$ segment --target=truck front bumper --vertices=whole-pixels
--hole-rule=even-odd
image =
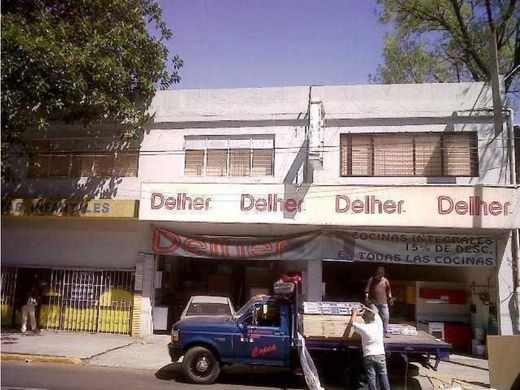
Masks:
[[[177,362],[184,354],[183,350],[180,347],[180,346],[174,343],[170,342],[168,345],[168,349],[170,357],[172,362]]]

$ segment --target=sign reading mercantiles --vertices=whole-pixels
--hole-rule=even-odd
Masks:
[[[341,261],[372,262],[395,264],[406,264],[475,267],[492,267],[496,265],[496,245],[494,237],[404,233],[336,231],[314,232],[289,236],[271,237],[243,237],[187,235],[162,227],[156,226],[153,231],[152,246],[154,252],[158,254],[189,257],[236,259],[293,260],[310,260],[315,259]]]
[[[197,184],[191,183],[167,184],[143,183],[141,197],[139,218],[144,220],[167,221],[300,224],[346,226],[380,226],[478,228],[505,229],[520,228],[519,195],[513,188],[476,186],[306,186],[271,184]]]
[[[2,201],[2,215],[11,216],[46,216],[69,217],[106,218],[136,218],[138,209],[136,200],[116,200],[108,199],[86,200],[81,200],[61,199],[57,200],[41,199],[7,199]]]

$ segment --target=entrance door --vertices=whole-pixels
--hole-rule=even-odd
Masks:
[[[239,335],[235,335],[234,345],[236,353],[235,357],[244,363],[281,366],[286,365],[289,355],[289,335],[286,306],[275,302],[269,302],[267,303],[256,303],[253,307],[252,316],[246,321],[245,326],[244,333]]]
[[[130,271],[97,271],[75,270],[52,270],[50,287],[40,308],[40,326],[47,329],[107,333],[130,334],[133,304],[134,273]]]

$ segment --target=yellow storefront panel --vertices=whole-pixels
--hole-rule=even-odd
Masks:
[[[2,304],[1,307],[1,320],[2,324],[6,324],[11,322],[12,310],[12,306],[7,304]]]
[[[84,200],[58,199],[59,200],[37,199],[10,199],[2,202],[2,215],[9,216],[43,216],[66,217],[97,218],[137,218],[138,210],[138,200],[120,200],[106,199]]]

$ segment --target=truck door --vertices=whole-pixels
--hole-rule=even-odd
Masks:
[[[236,358],[240,363],[283,366],[288,364],[290,353],[290,343],[288,313],[287,305],[274,302],[259,302],[254,305],[251,314],[243,324],[243,332],[239,335],[235,335],[234,343]]]

